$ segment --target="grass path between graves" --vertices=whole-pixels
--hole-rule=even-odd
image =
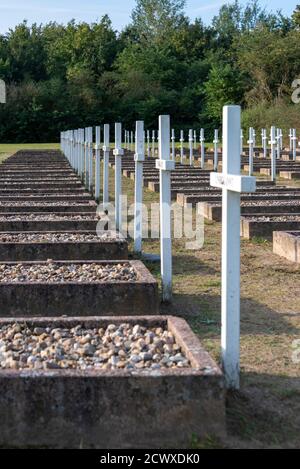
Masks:
[[[216,442],[212,435],[206,442],[197,444],[201,447],[250,448],[300,448],[299,430],[300,426],[300,363],[293,363],[293,342],[300,339],[300,266],[272,254],[272,243],[259,239],[253,241],[242,240],[241,263],[241,391],[229,395],[227,401],[227,418],[228,436],[225,441]],[[198,251],[187,251],[185,247],[186,239],[173,241],[174,267],[174,301],[170,306],[161,305],[161,313],[180,316],[186,319],[203,344],[216,360],[220,363],[221,253],[221,223],[205,222],[205,244],[203,249]],[[123,177],[123,192],[129,196],[129,202],[133,202],[134,182]],[[159,253],[158,242],[144,242],[144,252]],[[143,198],[148,205],[152,202],[158,202],[158,195],[145,189]],[[146,264],[159,281],[159,265]],[[114,188],[114,171],[111,170],[110,188]],[[113,200],[113,189],[110,196]]]
[[[241,391],[229,395],[227,399],[227,423],[228,435],[225,441],[216,441],[212,434],[205,442],[194,442],[194,447],[215,448],[300,448],[299,430],[300,426],[300,363],[293,363],[293,342],[300,339],[300,266],[272,254],[272,244],[261,239],[252,241],[242,241],[241,264]],[[170,306],[161,305],[161,313],[180,316],[186,319],[203,344],[216,360],[220,363],[220,349],[221,237],[221,224],[213,222],[205,222],[205,244],[202,250],[188,252],[185,247],[186,239],[177,240],[173,242],[174,265],[174,300]],[[14,146],[0,145],[0,159],[20,148],[57,148],[57,145],[20,145]],[[133,202],[134,194],[134,181],[123,177],[123,193],[128,195],[129,203]],[[158,242],[144,242],[144,252],[159,253]],[[147,205],[158,201],[158,195],[145,189],[144,200]],[[114,197],[114,171],[110,168],[110,189],[111,201]],[[147,266],[159,281],[159,265],[147,263]],[[300,188],[300,183],[281,181],[283,185],[296,185]]]

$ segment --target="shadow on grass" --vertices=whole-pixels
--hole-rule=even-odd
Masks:
[[[267,374],[247,373],[242,373],[241,378],[241,391],[237,392],[229,392],[227,396],[227,426],[228,436],[232,439],[236,438],[242,443],[248,441],[246,447],[250,447],[249,442],[253,442],[253,447],[262,446],[300,448],[300,442],[299,432],[300,424],[300,378],[294,378],[280,375],[276,376]]]

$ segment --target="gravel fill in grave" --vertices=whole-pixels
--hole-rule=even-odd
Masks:
[[[64,220],[77,221],[81,221],[87,220],[92,221],[96,221],[102,218],[98,215],[90,214],[92,215],[59,215],[51,213],[41,215],[29,214],[23,215],[25,214],[15,215],[17,214],[11,215],[0,215],[0,221],[4,222],[9,221],[53,221],[51,220],[60,221]]]
[[[149,328],[125,323],[120,325],[111,324],[104,328],[86,328],[80,325],[70,328],[33,327],[23,324],[3,325],[0,329],[0,369],[32,369],[36,370],[47,369],[111,370],[122,369],[129,371],[148,369],[153,370],[179,368],[186,368],[191,366],[171,332],[161,327]]]
[[[129,263],[115,264],[68,264],[66,265],[58,264],[49,259],[46,264],[37,264],[33,265],[19,264],[10,265],[8,264],[0,264],[0,281],[2,284],[9,283],[26,283],[30,282],[41,283],[72,283],[76,282],[81,283],[100,283],[105,282],[134,281],[137,279],[137,275],[133,267]]]
[[[0,243],[24,243],[28,242],[33,243],[44,243],[52,242],[50,243],[77,242],[79,243],[84,242],[98,242],[101,240],[105,240],[118,239],[117,232],[113,238],[111,230],[107,232],[101,232],[101,234],[87,234],[79,233],[81,234],[71,233],[52,233],[48,232],[34,233],[21,233],[15,234],[11,233],[7,234],[0,232]]]
[[[50,202],[36,201],[38,202],[31,201],[9,202],[11,201],[5,202],[1,202],[0,200],[0,207],[16,207],[20,206],[25,207],[41,207],[50,206],[48,207],[55,206],[53,207],[60,206],[75,206],[73,207],[79,206],[83,206],[87,205],[87,201],[59,201],[55,202],[55,201]]]
[[[253,217],[243,216],[247,221],[252,222],[250,221],[257,222],[289,222],[287,221],[296,222],[300,222],[300,215],[284,215],[282,216],[271,216],[273,217],[263,216]]]

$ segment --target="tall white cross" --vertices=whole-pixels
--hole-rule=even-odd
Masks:
[[[105,123],[104,128],[104,144],[102,149],[103,151],[103,203],[104,205],[108,203],[109,201],[109,164],[110,142],[110,125]]]
[[[218,129],[215,129],[214,134],[214,142],[213,140],[214,146],[214,171],[218,171],[218,146],[219,140]]]
[[[254,136],[253,134],[254,130],[251,126],[249,129],[249,138],[248,142],[249,146],[249,175],[252,176],[253,172],[253,166],[254,148]]]
[[[155,141],[156,139],[155,134],[155,130],[153,130],[152,133],[152,156],[154,159],[155,155]]]
[[[142,252],[142,242],[143,220],[143,206],[142,208],[143,200],[143,163],[145,158],[144,155],[145,151],[144,144],[144,121],[136,121],[136,132],[135,153],[134,157],[135,161],[135,186],[134,227],[134,252],[141,254]]]
[[[85,160],[84,164],[85,178],[85,187],[88,191],[88,183],[89,185],[88,178],[88,171],[89,167],[88,164],[89,150],[88,145],[89,147],[89,128],[85,128],[84,131],[85,137],[84,135],[85,143],[85,156],[84,160]]]
[[[89,191],[92,192],[93,184],[93,161],[93,127],[90,127],[89,130],[89,172]]]
[[[200,131],[200,136],[201,154],[201,169],[204,169],[205,167],[205,135],[203,127]]]
[[[293,134],[293,130],[294,129],[290,128],[289,133],[289,145],[290,153],[292,153],[292,142],[293,144],[292,140]]]
[[[115,159],[115,225],[117,231],[121,231],[122,227],[122,157],[124,153],[121,145],[122,125],[121,123],[115,123],[115,148],[113,152]]]
[[[100,175],[101,167],[101,156],[100,152],[101,138],[101,131],[100,126],[96,126],[96,139],[95,150],[96,154],[95,169],[95,200],[99,202],[100,194],[100,181],[101,173]]]
[[[277,128],[276,133],[277,150],[277,159],[280,159],[281,153],[281,132],[279,128]]]
[[[223,111],[223,174],[211,173],[211,186],[223,189],[222,216],[222,327],[221,340],[223,365],[227,387],[233,389],[239,389],[240,383],[240,217],[241,213],[240,204],[242,192],[256,192],[256,181],[254,177],[240,175],[241,161],[240,148],[241,106],[224,106]]]
[[[147,155],[149,159],[151,155],[150,140],[150,132],[151,131],[147,130]]]
[[[267,158],[267,142],[268,138],[267,135],[267,131],[264,127],[264,129],[262,129],[262,141],[263,153],[263,157],[266,158]]]
[[[293,129],[292,142],[292,148],[293,160],[296,161],[297,151],[297,142],[296,129]]]
[[[184,154],[184,132],[185,131],[181,130],[180,135],[180,145],[181,143],[180,150],[180,154],[181,164],[183,164]]]
[[[175,131],[176,130],[172,129],[172,134],[171,138],[172,142],[172,160],[175,160]]]
[[[190,156],[189,158],[190,162],[190,166],[193,166],[193,131],[191,128],[189,131],[189,146]]]
[[[175,162],[170,159],[170,116],[164,115],[159,117],[159,158],[156,162],[156,167],[160,172],[160,235],[161,257],[162,298],[166,302],[171,301],[172,297],[172,250],[171,227],[171,171],[175,169]]]
[[[244,151],[244,144],[243,146],[244,136],[243,129],[241,129],[240,137],[241,153],[242,155]]]
[[[271,128],[269,145],[271,145],[271,180],[274,181],[276,180],[276,130],[275,126],[272,126]]]
[[[254,149],[256,146],[256,132],[254,128],[253,129],[253,143]]]

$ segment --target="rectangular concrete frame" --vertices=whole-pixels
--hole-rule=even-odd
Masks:
[[[62,260],[98,260],[114,259],[119,260],[128,259],[128,244],[124,237],[119,234],[117,239],[113,233],[109,236],[109,232],[105,231],[107,237],[103,238],[99,237],[97,241],[77,242],[9,242],[1,242],[1,237],[4,235],[18,234],[15,232],[5,233],[1,233],[0,238],[0,262],[14,262],[37,261],[46,261],[49,259],[64,261]],[[87,235],[96,234],[96,232],[82,231],[63,232],[67,234],[85,234]],[[28,232],[28,234],[38,234],[38,232]],[[59,232],[49,232],[55,235]]]
[[[273,232],[273,252],[278,255],[285,258],[290,261],[300,264],[300,231],[296,232]]]
[[[0,317],[21,317],[26,316],[33,317],[78,316],[117,316],[123,314],[130,315],[153,315],[158,314],[158,283],[141,261],[129,261],[119,260],[131,265],[137,273],[137,279],[132,281],[112,281],[92,283],[70,282],[59,283],[33,282],[0,283],[0,296],[1,300]],[[118,264],[120,261],[95,261],[57,261],[56,264],[88,264],[93,263],[100,264]],[[33,266],[44,262],[27,262],[23,264]],[[16,262],[8,262],[5,264],[16,264]]]
[[[271,221],[251,221],[246,218],[241,217],[241,236],[247,239],[251,239],[254,237],[262,237],[266,239],[271,241],[273,238],[273,231],[294,231],[299,229],[300,225],[299,221],[286,221],[278,222],[270,220]],[[264,214],[267,218],[270,214]],[[290,215],[289,213],[284,215]]]
[[[61,220],[50,220],[36,221],[28,219],[26,221],[26,216],[33,215],[29,213],[21,213],[25,217],[20,221],[0,221],[0,231],[4,232],[19,231],[19,232],[26,231],[75,231],[95,231],[98,223],[98,220],[67,220],[69,219]],[[74,215],[76,216],[87,215],[92,217],[94,213],[88,212],[79,212],[74,213],[70,212],[65,214],[64,213],[50,212],[53,214],[66,217]],[[20,218],[20,213],[6,213],[1,216],[11,216],[15,215]],[[36,212],[36,215],[48,215],[44,212]]]
[[[167,327],[175,336],[178,343],[191,363],[191,368],[183,369],[143,371],[130,372],[125,370],[113,371],[88,371],[66,370],[36,371],[0,370],[0,447],[9,448],[92,448],[96,449],[161,448],[191,448],[192,441],[199,440],[209,437],[223,437],[225,433],[225,395],[223,377],[220,369],[204,349],[185,321],[174,317],[153,317],[85,318],[54,319],[50,321],[25,318],[16,321],[22,323],[27,322],[30,326],[73,327],[79,324],[94,328],[105,327],[109,324],[131,323],[151,327]],[[16,323],[15,319],[2,319],[0,323],[0,327],[9,323]]]
[[[81,212],[88,213],[86,212],[96,213],[97,208],[97,204],[92,201],[82,201],[76,200],[68,205],[57,205],[61,201],[57,201],[53,205],[47,205],[43,204],[43,201],[34,201],[40,205],[30,205],[30,200],[28,200],[28,205],[15,205],[17,201],[10,206],[10,202],[2,202],[1,199],[0,197],[0,201],[3,204],[0,204],[0,214],[21,213],[25,213],[30,211],[32,213],[41,212],[45,213],[50,212],[63,213]],[[47,200],[47,204],[51,203],[51,200]],[[64,201],[67,202],[72,202],[70,201]],[[76,202],[76,205],[73,203]]]
[[[246,206],[241,206],[241,213],[246,216],[247,215],[263,215],[268,212],[269,214],[272,213],[273,215],[278,214],[287,213],[291,214],[293,213],[300,214],[300,199],[299,201],[299,205],[285,205],[283,200],[281,205],[276,205],[272,206],[268,205]],[[203,215],[205,218],[211,221],[222,222],[222,204],[217,204],[203,203],[202,205]]]

